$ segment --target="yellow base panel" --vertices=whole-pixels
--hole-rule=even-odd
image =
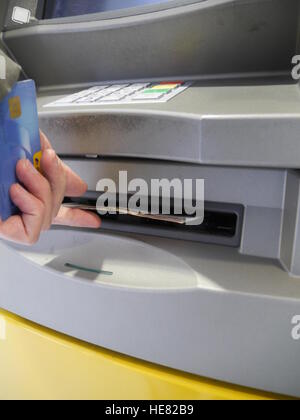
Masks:
[[[109,399],[107,400],[128,399],[141,400],[166,399],[217,400],[278,399],[273,396],[235,387],[160,367],[123,356],[70,338],[56,333],[24,320],[0,309],[0,400],[40,400]]]

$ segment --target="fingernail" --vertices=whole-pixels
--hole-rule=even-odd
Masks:
[[[31,171],[31,172],[35,174],[39,173],[37,169],[34,166],[31,161],[27,159],[26,162],[26,169]]]
[[[59,160],[57,155],[54,150],[49,149],[46,151],[51,158],[53,162],[53,166],[54,165],[57,167],[59,164]]]
[[[23,168],[23,169],[27,169],[29,165],[29,161],[26,159],[21,159],[20,162]]]
[[[32,166],[30,161],[28,159],[24,159],[20,162],[22,163],[22,167],[24,171],[30,171]]]
[[[16,190],[20,191],[20,185],[17,183],[13,184],[12,184],[10,188],[10,192],[12,189],[18,189]]]
[[[55,153],[55,165],[58,167],[60,163],[60,161],[57,155]]]

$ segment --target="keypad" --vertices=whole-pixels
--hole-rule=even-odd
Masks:
[[[155,82],[151,83],[111,84],[100,85],[85,90],[78,93],[67,96],[46,106],[81,106],[119,104],[150,103],[157,102],[166,102],[185,90],[192,84],[191,82],[173,81],[167,82],[165,81],[160,83]]]

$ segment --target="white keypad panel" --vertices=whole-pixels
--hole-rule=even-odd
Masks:
[[[152,103],[163,103],[167,102],[190,87],[193,82],[170,81],[166,82],[144,83],[118,84],[108,84],[96,86],[85,90],[78,93],[67,96],[44,106],[48,107],[84,106],[117,105],[143,103],[143,104]]]

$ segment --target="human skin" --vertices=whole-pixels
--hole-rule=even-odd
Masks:
[[[93,228],[98,229],[101,224],[101,220],[96,214],[80,210],[63,207],[62,203],[65,196],[72,197],[81,197],[87,190],[87,184],[66,165],[60,160],[51,145],[45,134],[41,132],[41,144],[42,150],[41,169],[41,173],[37,171],[29,160],[20,160],[17,165],[16,171],[18,182],[11,187],[10,192],[11,200],[19,209],[22,214],[13,216],[3,223],[0,219],[0,238],[13,242],[22,244],[31,245],[37,242],[40,236],[41,232],[48,230],[53,224],[77,227]]]

